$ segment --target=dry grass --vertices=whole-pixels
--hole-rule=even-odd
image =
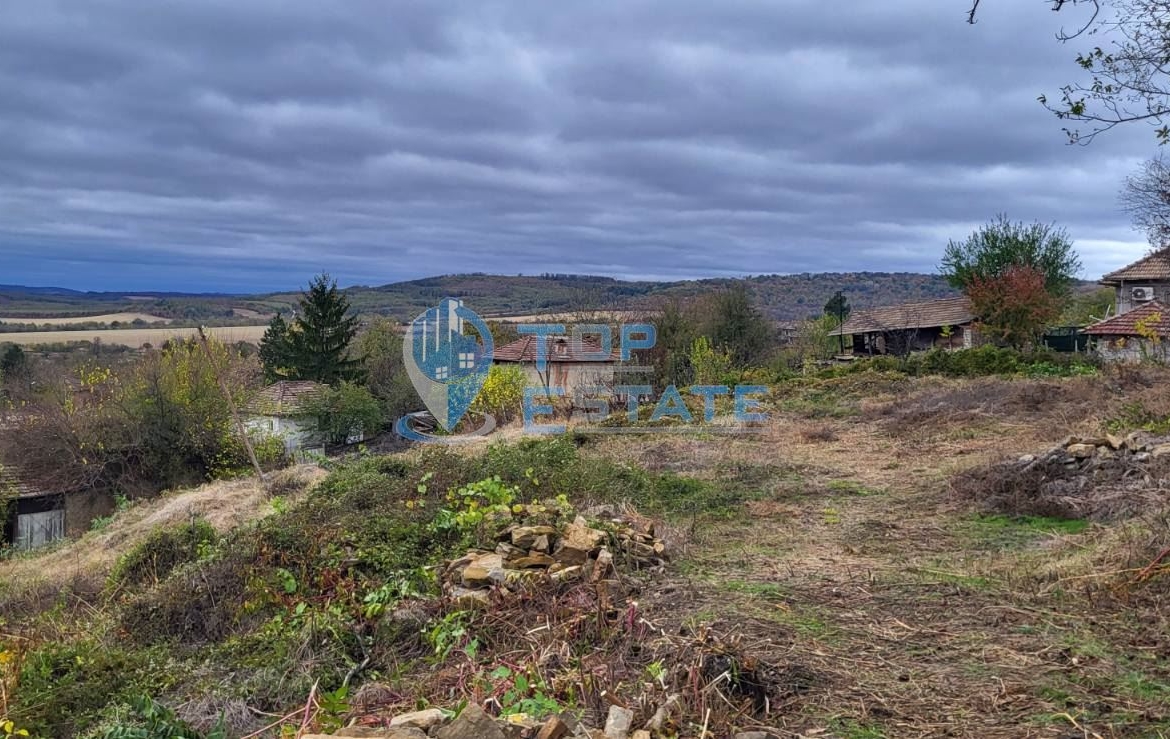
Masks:
[[[949,494],[949,478],[1000,460],[1045,451],[1066,434],[1095,430],[1127,403],[1155,404],[1159,389],[1145,374],[1062,380],[916,380],[901,393],[861,401],[861,415],[810,425],[807,405],[775,413],[766,434],[711,442],[689,439],[610,440],[594,448],[603,455],[720,480],[713,470],[742,465],[799,472],[798,480],[764,480],[741,518],[708,522],[696,528],[683,569],[688,577],[667,594],[642,598],[646,620],[670,634],[689,628],[739,643],[760,663],[816,676],[806,690],[788,696],[763,720],[742,713],[733,722],[742,730],[762,722],[783,736],[900,737],[1074,737],[1170,736],[1170,562],[1156,559],[1170,544],[1165,492],[1153,476],[1126,499],[1145,498],[1139,518],[1080,531],[1041,519],[981,518],[978,507]],[[836,439],[808,441],[822,426],[832,430]]]
[[[0,561],[0,580],[23,588],[64,587],[67,583],[105,576],[120,556],[157,529],[185,522],[195,516],[204,518],[219,531],[224,532],[271,513],[269,488],[277,485],[287,497],[292,489],[301,495],[326,474],[319,467],[302,465],[272,474],[266,484],[253,478],[210,483],[197,488],[164,495],[156,499],[139,503],[117,514],[108,525],[42,553],[31,553]]]
[[[173,319],[166,318],[139,312],[121,312],[87,316],[80,316],[56,318],[29,316],[23,317],[0,316],[0,325],[5,323],[14,324],[25,324],[48,325],[52,326],[69,325],[91,322],[110,323],[116,321],[124,323],[129,323],[139,319],[148,323],[170,323]]]
[[[836,431],[831,425],[824,424],[806,427],[800,431],[801,439],[807,443],[816,443],[837,441],[839,437]]]
[[[157,347],[169,339],[193,337],[196,332],[196,328],[157,328],[155,329],[123,329],[21,332],[17,333],[0,334],[7,341],[24,345],[31,345],[100,340],[104,343],[138,348],[148,343]],[[262,339],[266,326],[233,326],[231,327],[216,327],[207,329],[208,334],[228,343],[243,341],[255,343]]]

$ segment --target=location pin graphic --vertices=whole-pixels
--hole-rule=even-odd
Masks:
[[[438,306],[419,314],[409,325],[403,342],[403,358],[410,379],[424,404],[444,430],[450,431],[458,424],[478,395],[486,380],[492,364],[493,340],[486,323],[473,311],[463,306],[462,301],[445,297]],[[465,333],[466,326],[472,328],[479,337],[470,336]]]

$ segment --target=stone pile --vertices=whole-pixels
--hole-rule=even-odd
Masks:
[[[1018,463],[1023,470],[1042,465],[1060,465],[1071,471],[1089,471],[1105,467],[1114,467],[1124,463],[1142,463],[1158,459],[1170,459],[1170,436],[1157,436],[1148,432],[1138,431],[1124,436],[1108,434],[1098,437],[1069,437],[1057,447],[1042,455],[1026,455],[1019,458]]]
[[[612,515],[611,511],[600,511],[611,515],[591,525],[582,515],[563,525],[525,521],[508,523],[497,532],[495,550],[473,550],[446,565],[443,578],[445,594],[464,605],[486,604],[492,587],[508,590],[540,582],[563,582],[573,580],[598,582],[611,579],[620,568],[630,570],[662,566],[666,555],[666,545],[656,536],[653,523],[640,518]]]
[[[619,706],[611,706],[604,729],[589,729],[566,714],[537,721],[522,717],[493,718],[476,705],[469,705],[455,719],[449,719],[447,713],[439,709],[429,709],[392,717],[384,727],[354,726],[338,730],[332,737],[359,737],[383,739],[651,739],[651,731],[644,729],[632,729],[634,712]],[[772,739],[772,734],[757,731],[733,735],[735,739]],[[328,739],[327,735],[306,734],[301,739]]]

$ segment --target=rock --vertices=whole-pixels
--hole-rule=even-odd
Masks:
[[[583,566],[579,565],[573,565],[551,572],[549,576],[552,581],[557,582],[561,582],[577,578],[583,574]]]
[[[613,568],[613,556],[607,547],[603,546],[599,551],[591,572],[589,578],[592,583],[607,578]]]
[[[645,730],[636,730],[632,735],[631,739],[651,739],[651,733]]]
[[[503,732],[508,739],[523,739],[534,736],[540,724],[523,713],[511,714],[497,722]]]
[[[478,705],[470,704],[453,721],[437,730],[434,734],[435,739],[508,739],[493,719],[484,712]]]
[[[1165,443],[1152,447],[1149,451],[1150,456],[1156,459],[1170,454],[1170,443]]]
[[[461,575],[461,579],[464,586],[470,588],[482,588],[489,587],[492,583],[501,584],[507,579],[504,570],[504,560],[501,555],[494,553],[480,555],[464,568]]]
[[[481,552],[468,552],[466,555],[450,562],[446,569],[446,573],[453,573],[464,569],[482,554]]]
[[[569,727],[558,716],[552,716],[546,720],[535,739],[560,739],[569,733]]]
[[[619,706],[611,706],[605,723],[604,736],[608,739],[627,739],[633,719],[634,715],[633,711]]]
[[[606,541],[607,535],[604,531],[590,528],[582,518],[578,517],[573,523],[567,526],[554,554],[558,562],[568,565],[581,564]]]
[[[644,728],[649,731],[653,732],[662,730],[673,713],[678,709],[681,704],[681,696],[678,694],[671,694],[658,708],[655,713],[647,723]]]
[[[765,731],[750,731],[748,732],[741,732],[734,735],[734,739],[774,739],[775,736]]]
[[[1106,434],[1105,439],[1109,447],[1114,450],[1120,450],[1127,445],[1125,438],[1112,434]]]
[[[499,542],[496,547],[495,552],[508,559],[525,556],[526,550],[514,546],[505,542]]]
[[[1148,432],[1142,431],[1133,431],[1125,437],[1125,445],[1131,452],[1148,451],[1148,444],[1151,436]]]
[[[363,726],[352,726],[340,729],[331,736],[338,737],[345,737],[379,739],[427,739],[427,733],[415,727],[380,728]],[[307,735],[302,735],[302,739],[310,739],[324,735]]]
[[[488,591],[480,589],[472,589],[456,586],[451,588],[449,595],[458,607],[466,609],[473,609],[481,607],[485,607],[490,604],[490,599]]]
[[[1151,457],[1151,453],[1144,451],[1140,451],[1133,454],[1132,457],[1133,461],[1138,462],[1144,462],[1148,461]]]
[[[1035,461],[1036,458],[1035,455],[1027,454],[1019,457],[1017,461],[1022,464],[1029,464]]]
[[[556,560],[546,554],[534,551],[526,556],[520,557],[509,562],[509,566],[518,569],[524,569],[536,567],[546,568],[554,564]]]
[[[541,535],[535,539],[531,547],[532,550],[542,552],[548,552],[551,548],[551,540],[549,535]]]
[[[1091,444],[1078,443],[1074,443],[1066,446],[1066,451],[1073,457],[1077,459],[1085,459],[1094,455],[1096,451],[1096,446]]]
[[[443,711],[437,708],[433,708],[400,715],[390,719],[390,728],[401,727],[411,727],[426,730],[445,721],[446,717]]]
[[[549,538],[557,533],[555,528],[551,526],[524,526],[514,529],[511,533],[511,543],[515,546],[527,550],[541,548],[536,545],[538,539],[544,537],[544,546],[543,551],[547,551]]]

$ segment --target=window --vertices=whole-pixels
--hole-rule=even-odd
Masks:
[[[474,369],[474,353],[464,352],[458,355],[460,369]]]
[[[444,380],[448,379],[449,373],[449,369],[446,365],[435,369],[435,380]]]

